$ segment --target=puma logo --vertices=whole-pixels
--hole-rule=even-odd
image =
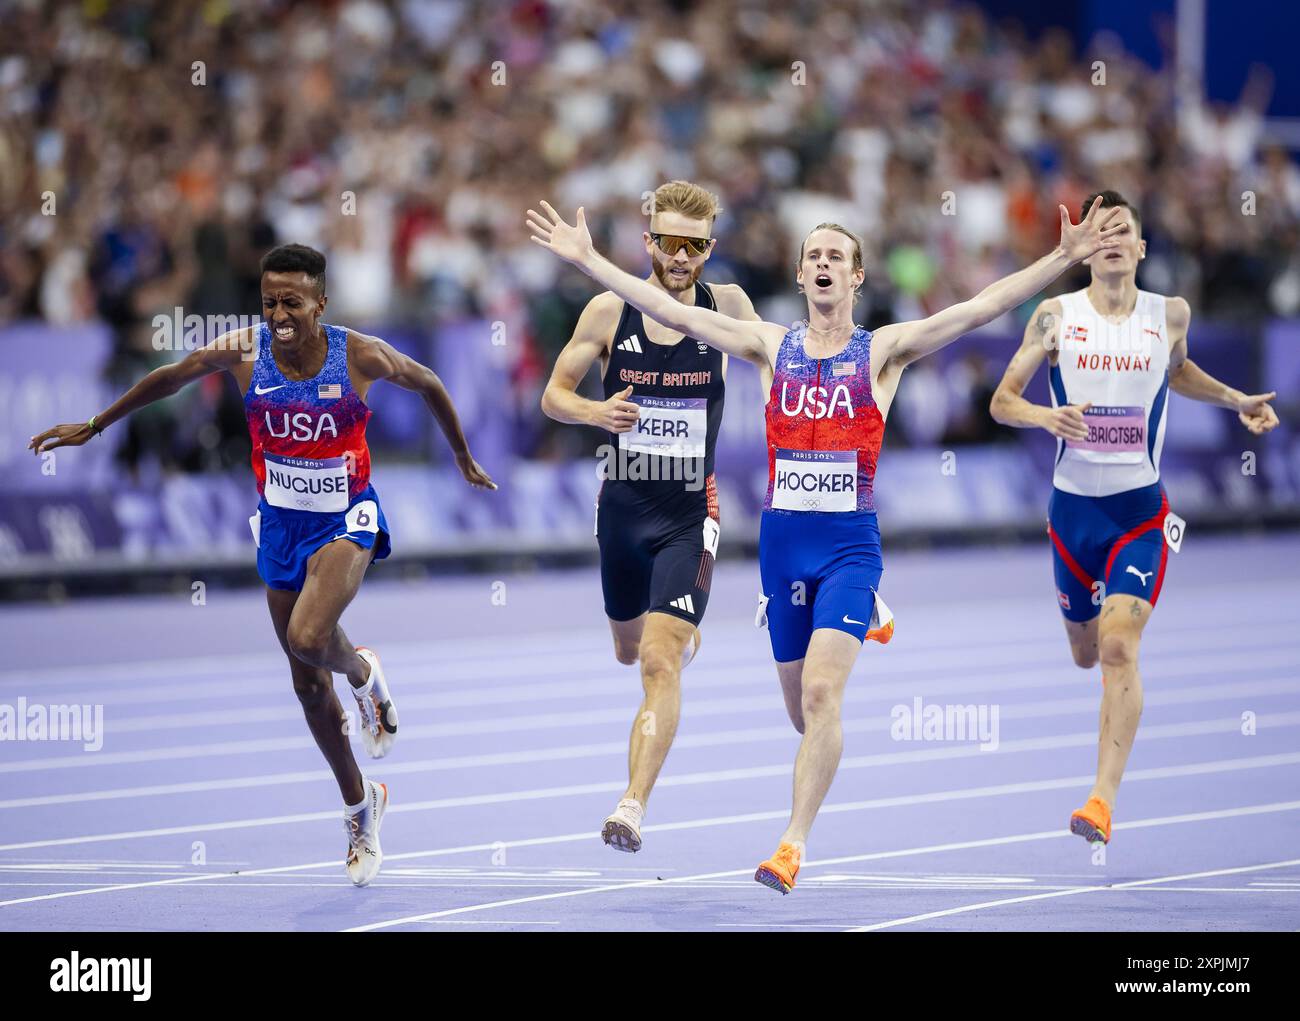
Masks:
[[[1155,573],[1154,570],[1143,573],[1134,566],[1130,564],[1126,568],[1126,573],[1131,573],[1138,576],[1144,586],[1145,587],[1150,576]]]

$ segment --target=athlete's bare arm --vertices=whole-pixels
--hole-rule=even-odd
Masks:
[[[777,350],[787,331],[785,327],[759,321],[743,321],[703,307],[684,305],[649,282],[619,269],[594,250],[582,207],[578,209],[576,226],[566,223],[549,203],[542,202],[543,212],[528,210],[528,225],[532,233],[531,239],[577,267],[650,318],[666,327],[691,336],[725,353],[770,369]]]
[[[1073,224],[1065,207],[1060,205],[1061,240],[1056,248],[1031,266],[998,280],[970,299],[947,308],[926,319],[881,327],[872,337],[872,357],[878,377],[891,369],[896,373],[914,361],[946,346],[972,330],[986,324],[1021,304],[1048,285],[1067,269],[1101,250],[1116,247],[1119,242],[1118,235],[1129,228],[1126,222],[1112,223],[1121,207],[1102,210],[1099,196],[1080,223]]]
[[[733,319],[745,322],[757,323],[762,322],[753,305],[752,301],[739,284],[716,284],[712,287],[719,311]],[[772,384],[772,370],[770,360],[766,360],[758,365],[764,395],[769,392]],[[723,353],[723,374],[725,375],[729,356]]]
[[[1256,436],[1272,430],[1278,423],[1278,417],[1269,402],[1276,397],[1276,393],[1247,395],[1212,377],[1187,357],[1187,335],[1190,322],[1190,307],[1184,298],[1174,296],[1166,298],[1166,320],[1170,342],[1169,383],[1174,391],[1188,398],[1237,411],[1241,422]]]
[[[457,466],[465,480],[475,487],[494,490],[498,487],[472,457],[455,408],[447,389],[433,370],[402,353],[381,339],[348,331],[348,362],[354,388],[364,401],[370,382],[386,380],[402,388],[419,394],[438,422],[452,449]]]
[[[631,385],[603,402],[581,397],[576,390],[594,362],[605,360],[621,312],[622,300],[611,292],[605,292],[591,299],[581,314],[570,340],[558,357],[550,379],[541,399],[541,408],[547,416],[562,423],[591,425],[615,433],[627,432],[635,425],[639,411],[638,406],[626,399],[632,391]]]
[[[30,439],[29,448],[37,454],[63,446],[79,446],[89,441],[94,435],[142,407],[174,394],[188,384],[217,371],[231,371],[238,376],[240,366],[250,365],[255,352],[255,328],[247,328],[220,335],[207,345],[192,352],[179,361],[154,369],[144,377],[104,411],[94,416],[95,427],[87,423],[58,425]],[[248,377],[240,381],[242,387],[248,386]]]
[[[1023,392],[1033,378],[1043,360],[1058,348],[1062,308],[1059,299],[1052,298],[1039,303],[1026,327],[1021,345],[1009,364],[991,400],[990,413],[994,420],[1004,425],[1023,428],[1043,428],[1056,437],[1068,440],[1083,441],[1087,439],[1087,427],[1083,417],[1090,404],[1057,408],[1034,403],[1023,397]]]

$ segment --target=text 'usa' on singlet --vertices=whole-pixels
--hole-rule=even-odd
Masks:
[[[270,328],[265,322],[259,326],[256,361],[245,399],[245,409],[252,446],[252,465],[260,495],[273,507],[323,513],[347,511],[350,501],[369,486],[370,457],[364,431],[372,412],[352,387],[348,371],[346,329],[322,324],[329,345],[321,371],[311,379],[296,381],[287,379],[274,361]]]
[[[1113,323],[1097,313],[1084,289],[1060,296],[1062,315],[1058,330],[1057,364],[1049,368],[1052,407],[1092,403],[1085,416],[1089,437],[1084,441],[1059,440],[1053,481],[1056,488],[1075,495],[1106,496],[1157,483],[1167,412],[1169,351],[1165,296],[1139,290],[1133,312],[1121,323]]]
[[[803,349],[808,323],[802,322],[786,333],[779,348],[765,414],[769,469],[769,484],[764,506],[766,510],[812,512],[875,511],[873,488],[885,423],[873,397],[870,360],[871,333],[858,326],[843,351],[829,358],[810,358]]]
[[[710,515],[716,517],[716,488],[713,480],[715,448],[725,400],[721,352],[688,335],[672,345],[650,342],[642,315],[635,307],[625,303],[615,332],[603,378],[603,392],[607,400],[630,385],[634,388],[628,399],[640,407],[636,424],[629,432],[607,434],[609,444],[622,455],[640,455],[647,458],[702,458]],[[664,467],[621,482],[652,500],[682,490],[678,474]],[[696,282],[696,301],[700,307],[716,310],[716,300],[708,284]]]

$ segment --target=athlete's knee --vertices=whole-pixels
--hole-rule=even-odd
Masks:
[[[619,663],[625,665],[633,665],[638,662],[639,654],[639,645],[625,640],[615,639],[614,645],[616,658]]]
[[[1084,643],[1071,643],[1071,649],[1074,661],[1079,668],[1089,669],[1095,667],[1099,660],[1097,643],[1093,641]]]
[[[1123,668],[1136,664],[1139,640],[1137,636],[1120,632],[1103,635],[1100,641],[1100,659],[1103,667]]]
[[[676,689],[679,684],[681,653],[672,649],[669,642],[653,642],[645,645],[640,651],[641,670],[643,686],[647,695],[666,693]]]
[[[811,678],[804,676],[801,709],[802,722],[810,720],[821,721],[838,717],[840,706],[839,687],[829,679]]]
[[[301,661],[314,665],[319,663],[327,651],[332,628],[325,628],[315,624],[291,619],[286,636],[291,653]]]

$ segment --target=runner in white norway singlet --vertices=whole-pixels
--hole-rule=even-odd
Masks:
[[[1092,404],[1085,414],[1090,439],[1080,443],[1059,439],[1053,483],[1061,491],[1086,496],[1106,496],[1151,485],[1159,480],[1159,461],[1164,439],[1167,407],[1169,354],[1165,296],[1140,290],[1132,314],[1122,323],[1109,322],[1094,309],[1085,289],[1059,296],[1063,314],[1058,330],[1058,363],[1050,368],[1052,406]]]

